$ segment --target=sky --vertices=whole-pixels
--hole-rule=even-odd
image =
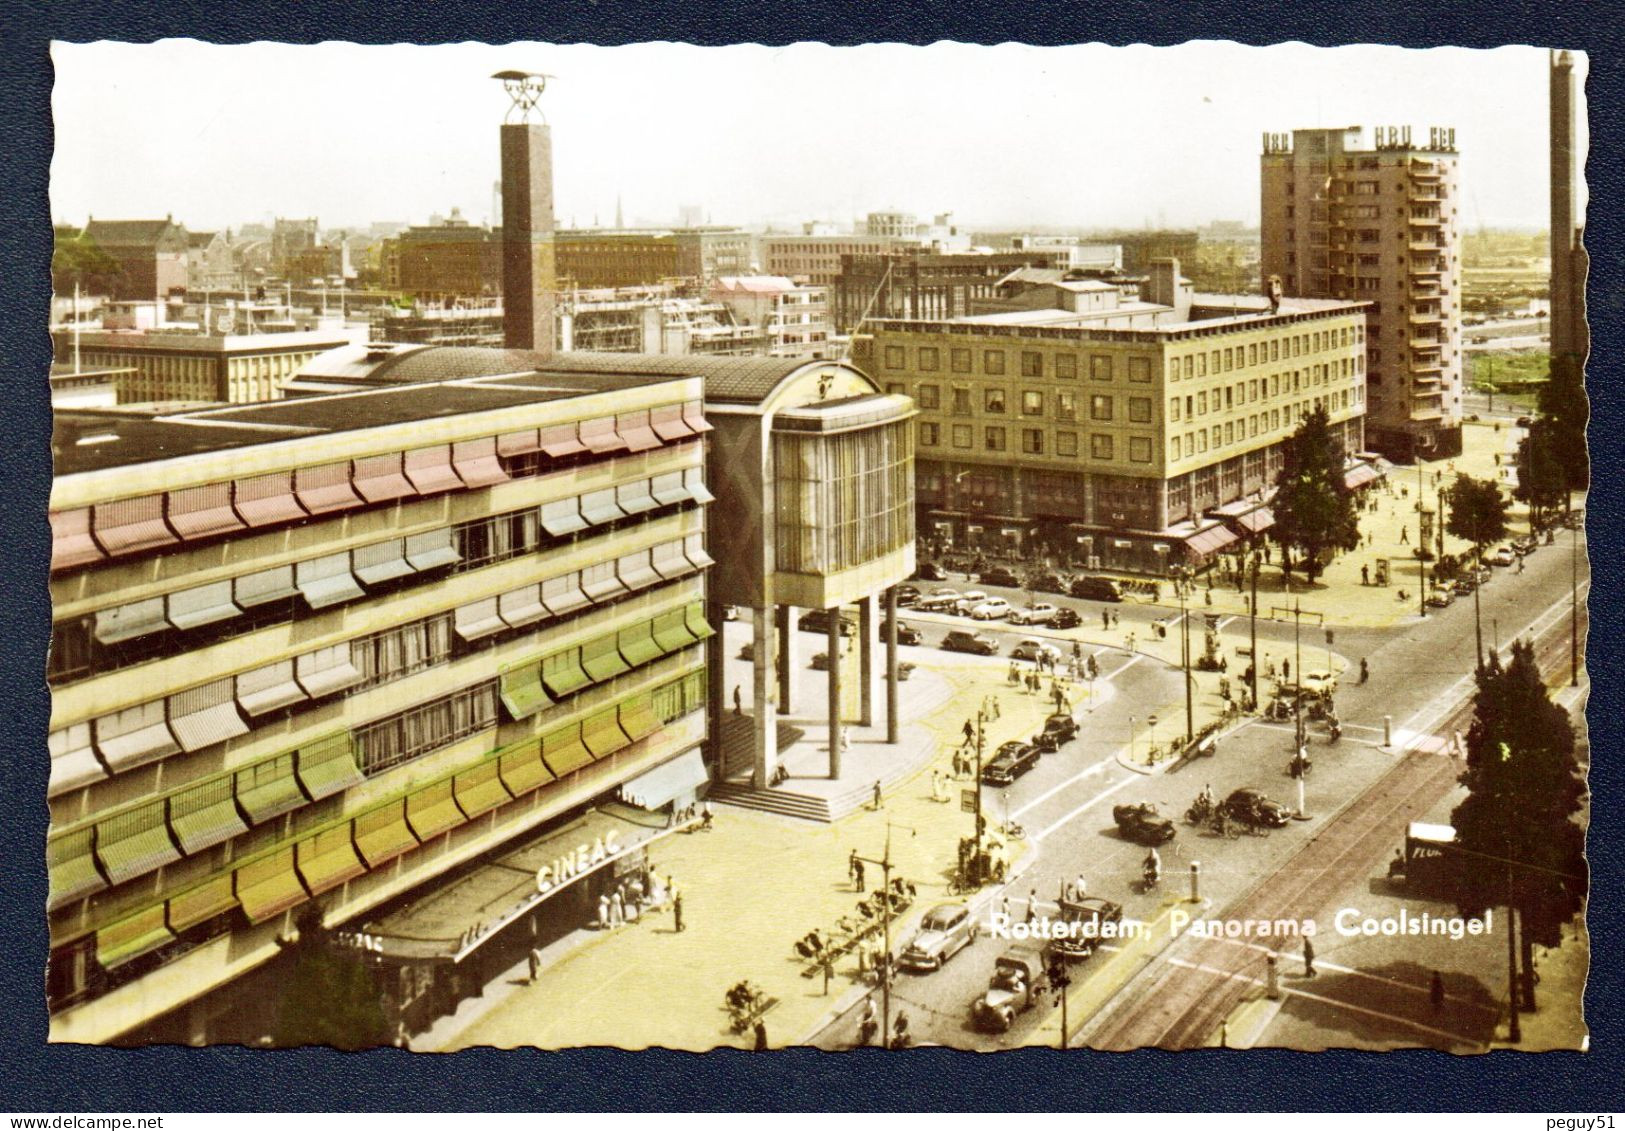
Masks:
[[[712,223],[793,227],[808,219],[848,222],[873,209],[952,214],[960,227],[1139,227],[1235,220],[1257,225],[1260,135],[1299,128],[1410,124],[1420,140],[1432,125],[1457,129],[1465,225],[1545,227],[1547,212],[1547,52],[1542,48],[1255,47],[1204,41],[1174,47],[903,45],[696,48],[688,45],[216,45],[170,39],[154,44],[54,44],[52,217],[67,220],[173,217],[195,231],[281,217],[317,217],[325,228],[360,227],[377,220],[421,223],[456,206],[475,223],[491,218],[505,95],[491,73],[510,68],[553,75],[541,104],[553,131],[556,213],[560,225],[613,224],[618,197],[628,224],[672,224],[681,205],[699,205]]]

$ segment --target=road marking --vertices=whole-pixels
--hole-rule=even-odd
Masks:
[[[1058,784],[1013,812],[1012,817],[1018,818],[1051,797],[1086,777],[1098,773],[1113,764],[1115,760],[1109,759],[1093,764],[1072,777]]]
[[[1050,834],[1102,800],[1128,785],[1141,780],[1138,776],[1130,776],[1117,784],[1103,791],[1077,807],[1049,826],[1029,838],[1033,841],[1041,841]]]
[[[1322,969],[1376,981],[1420,994],[1430,994],[1431,988],[1327,961],[1316,957],[1316,967]],[[1280,956],[1285,953],[1257,943],[1247,942],[1239,939],[1221,938],[1211,940],[1253,951]],[[1469,1007],[1499,1014],[1499,1006],[1472,999],[1447,994],[1445,1000]]]
[[[1141,661],[1145,657],[1137,653],[1132,658],[1117,668],[1107,673],[1098,678],[1109,680],[1113,679],[1120,674]]]

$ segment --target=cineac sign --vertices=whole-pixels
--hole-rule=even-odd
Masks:
[[[576,877],[597,867],[621,853],[625,848],[620,844],[618,831],[611,830],[589,843],[582,843],[573,850],[540,867],[536,874],[536,885],[539,893],[547,893]]]

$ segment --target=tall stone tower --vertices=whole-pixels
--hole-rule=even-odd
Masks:
[[[543,90],[547,76],[506,70],[497,74],[513,101],[508,117],[519,116],[520,122],[503,122],[500,138],[504,343],[507,348],[549,353],[555,349],[554,294],[556,287],[556,257],[550,129],[546,123],[528,121]]]
[[[1590,345],[1585,309],[1585,284],[1589,258],[1583,247],[1584,226],[1579,214],[1578,197],[1579,172],[1576,151],[1576,97],[1573,62],[1568,51],[1553,52],[1550,64],[1550,285],[1551,353],[1554,358],[1569,355],[1584,361]]]

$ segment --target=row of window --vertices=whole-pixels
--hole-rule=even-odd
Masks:
[[[1095,433],[1089,435],[1089,454],[1091,459],[1107,461],[1117,458],[1116,440],[1112,434]],[[1128,438],[1126,448],[1127,458],[1134,463],[1152,463],[1153,442],[1150,436],[1133,436]],[[1045,430],[1037,428],[1021,428],[1019,432],[1022,453],[1032,455],[1045,455]],[[1065,457],[1078,457],[1080,450],[1079,433],[1071,431],[1056,431],[1054,455]],[[1007,429],[997,425],[983,427],[983,451],[1002,452],[1007,450]],[[951,448],[970,449],[975,446],[973,425],[951,425]],[[941,446],[942,435],[940,426],[932,422],[920,422],[919,427],[920,446],[929,448]]]
[[[1304,418],[1313,407],[1325,407],[1329,411],[1341,411],[1364,403],[1363,386],[1352,390],[1342,390],[1307,400],[1286,408],[1264,411],[1245,418],[1169,436],[1169,460],[1176,460],[1196,456],[1232,443],[1243,442],[1283,427],[1291,427]]]
[[[1290,335],[1261,342],[1168,357],[1168,380],[1173,381],[1229,372],[1241,367],[1251,367],[1347,347],[1364,341],[1364,325],[1353,325],[1334,329]]]
[[[982,349],[980,371],[973,368],[975,351],[969,347],[951,347],[949,351],[950,372],[967,374],[978,372],[987,376],[1002,376],[1007,374],[1007,351],[1002,349]],[[1118,358],[1110,354],[1093,354],[1088,357],[1088,371],[1091,380],[1112,381],[1117,373]],[[1074,379],[1078,377],[1079,355],[1068,353],[1050,354],[1051,376],[1058,379]],[[1024,350],[1019,352],[1019,376],[1039,379],[1045,376],[1045,352]],[[935,346],[915,346],[915,372],[936,372],[941,370],[942,350]],[[1143,356],[1129,356],[1123,366],[1129,381],[1147,382],[1151,380],[1151,359]],[[887,344],[884,353],[884,367],[889,370],[907,369],[907,346]]]
[[[1282,396],[1291,396],[1303,390],[1323,386],[1338,380],[1363,375],[1365,368],[1364,356],[1355,358],[1344,358],[1332,363],[1313,365],[1305,369],[1253,379],[1209,390],[1168,398],[1168,420],[1172,422],[1212,413],[1227,412],[1241,406]]]

